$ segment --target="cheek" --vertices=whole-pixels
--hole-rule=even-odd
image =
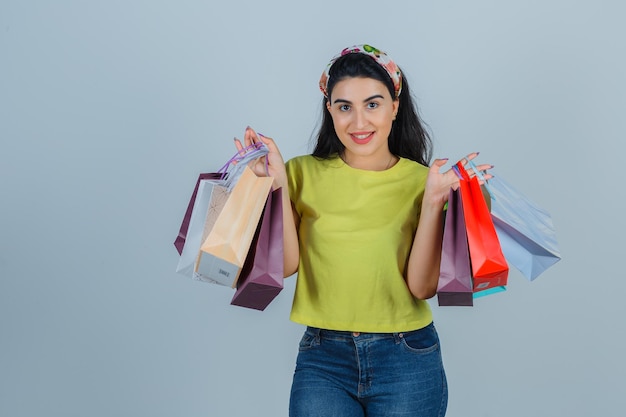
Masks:
[[[349,123],[349,117],[345,114],[338,113],[340,114],[334,113],[336,114],[331,114],[331,115],[335,129],[338,130],[346,127]]]

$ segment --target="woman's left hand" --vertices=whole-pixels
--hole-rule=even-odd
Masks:
[[[432,204],[441,207],[446,203],[448,198],[450,189],[456,190],[459,186],[459,178],[452,168],[444,172],[440,172],[441,168],[448,162],[448,159],[436,159],[431,166],[427,177],[423,203]],[[492,175],[485,171],[494,167],[489,164],[476,165],[476,169],[482,172],[485,180],[492,178]],[[478,152],[474,152],[461,159],[460,161],[464,167],[467,165],[468,160],[472,160],[478,156]],[[470,177],[477,175],[471,167],[467,171]],[[482,179],[478,181],[482,184]]]

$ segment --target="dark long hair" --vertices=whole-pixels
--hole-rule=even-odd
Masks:
[[[345,148],[337,136],[331,115],[327,108],[326,104],[332,94],[332,90],[337,82],[352,77],[371,78],[383,82],[389,90],[391,97],[395,97],[394,85],[386,70],[377,63],[372,57],[359,53],[349,53],[336,60],[330,69],[327,88],[328,98],[324,97],[322,102],[323,112],[322,121],[317,134],[317,142],[311,155],[323,159],[328,159],[342,154]],[[428,167],[432,154],[432,142],[423,122],[419,116],[417,109],[412,98],[410,89],[406,78],[402,74],[402,89],[399,96],[399,108],[388,139],[389,149],[392,154],[415,161]]]

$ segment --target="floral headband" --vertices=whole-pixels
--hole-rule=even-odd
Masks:
[[[350,47],[344,49],[330,61],[320,79],[319,84],[320,89],[325,96],[328,97],[327,88],[329,77],[329,73],[330,69],[337,59],[345,55],[352,53],[361,53],[369,56],[377,62],[388,74],[393,82],[396,98],[399,97],[402,87],[402,78],[401,71],[395,63],[386,53],[376,48],[366,44],[362,45],[357,45]]]

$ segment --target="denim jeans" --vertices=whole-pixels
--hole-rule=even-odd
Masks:
[[[308,327],[301,340],[291,392],[289,411],[290,417],[380,417],[384,416],[423,417],[441,417],[445,415],[447,404],[447,385],[437,333],[432,323],[425,328],[409,332],[393,333],[356,333],[340,331],[331,331]]]

